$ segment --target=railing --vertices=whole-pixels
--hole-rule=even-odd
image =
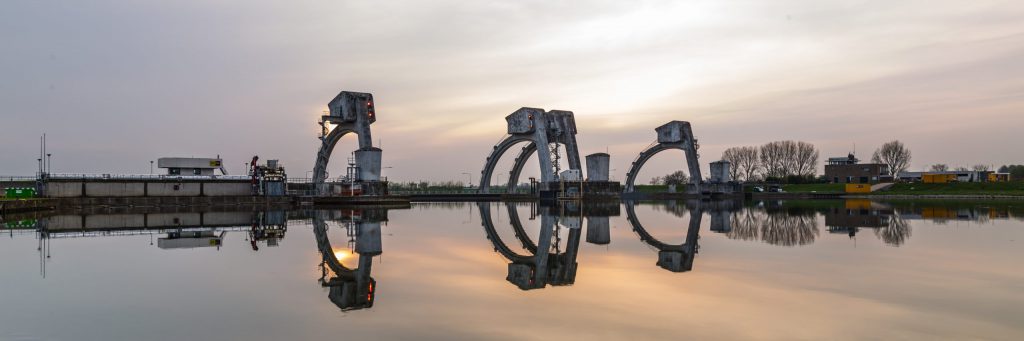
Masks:
[[[46,179],[53,180],[250,180],[252,176],[244,175],[168,175],[164,174],[160,175],[152,174],[86,174],[64,173],[46,174]]]
[[[0,176],[0,182],[9,182],[22,181],[26,182],[31,181],[36,181],[38,177],[34,176]]]

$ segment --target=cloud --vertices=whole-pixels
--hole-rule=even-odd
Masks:
[[[856,142],[864,151],[892,137],[907,140],[921,163],[1017,163],[1024,155],[989,148],[1014,136],[1008,127],[1020,122],[1021,57],[1024,5],[1011,1],[814,2],[594,1],[586,4],[544,1],[489,1],[301,2],[179,1],[174,3],[13,1],[0,16],[0,37],[9,48],[0,58],[0,98],[4,127],[19,127],[0,134],[0,173],[28,174],[34,169],[34,141],[41,132],[49,132],[56,170],[82,172],[148,172],[148,160],[167,155],[221,155],[240,165],[253,154],[280,159],[294,172],[311,169],[317,142],[315,121],[327,102],[340,90],[373,91],[380,115],[373,134],[384,142],[393,180],[446,179],[453,173],[479,169],[492,143],[504,133],[504,116],[523,105],[576,112],[583,152],[611,150],[616,167],[624,170],[642,146],[654,138],[651,129],[671,119],[690,120],[703,145],[703,163],[711,162],[728,146],[797,138],[818,144],[825,154],[843,154]],[[651,172],[668,173],[673,166],[654,162]],[[951,129],[963,140],[948,138]]]

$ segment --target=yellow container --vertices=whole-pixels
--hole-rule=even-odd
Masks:
[[[871,184],[846,184],[845,191],[847,193],[871,193]]]
[[[948,183],[953,182],[957,179],[955,174],[926,174],[928,173],[922,175],[922,183]]]

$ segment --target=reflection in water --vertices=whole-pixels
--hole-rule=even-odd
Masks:
[[[380,209],[374,210],[317,211],[313,212],[313,227],[318,249],[322,256],[320,284],[329,288],[328,298],[336,305],[344,311],[372,308],[375,297],[376,281],[370,276],[373,257],[382,254],[381,231],[381,222],[386,220],[386,210]],[[335,248],[332,246],[327,233],[329,220],[339,221],[345,230],[350,249],[354,248],[355,253],[359,255],[357,268],[353,269],[348,268],[338,259]],[[328,269],[333,274],[327,279]]]
[[[904,244],[911,234],[911,227],[903,214],[888,205],[872,202],[868,200],[845,200],[842,207],[836,206],[827,208],[823,213],[826,225],[830,233],[845,233],[853,239],[862,228],[870,228],[874,230],[874,235],[888,245],[897,246]]]
[[[530,255],[523,255],[515,252],[502,240],[494,226],[489,203],[478,203],[482,225],[488,238],[497,252],[510,261],[506,280],[523,290],[541,289],[548,285],[557,286],[571,285],[575,282],[580,235],[580,217],[571,217],[567,215],[560,215],[542,208],[539,213],[541,225],[536,245],[528,236],[523,227],[514,203],[506,203],[511,223],[517,237]],[[560,235],[563,227],[569,229],[565,252],[560,251]]]
[[[772,205],[766,205],[762,204],[735,212],[730,218],[733,229],[724,234],[731,239],[750,240],[760,240],[771,245],[788,246],[798,246],[812,244],[819,234],[817,215],[815,211],[789,207],[784,207],[780,204]]]
[[[611,244],[611,217],[618,217],[620,206],[625,208],[627,221],[642,242],[658,250],[657,266],[673,272],[691,271],[699,249],[700,227],[704,213],[710,217],[710,230],[733,240],[759,241],[772,245],[791,247],[813,244],[820,236],[819,221],[823,221],[829,233],[854,237],[866,228],[879,240],[889,246],[904,246],[912,235],[912,220],[924,220],[950,225],[1002,219],[1023,219],[1024,208],[1016,203],[972,202],[874,202],[867,200],[831,201],[771,201],[763,202],[707,201],[665,202],[651,206],[652,210],[667,212],[678,218],[671,228],[687,227],[684,240],[678,243],[661,241],[640,223],[635,202],[601,204],[570,202],[532,208],[530,213],[531,221],[539,216],[540,228],[535,236],[527,233],[514,204],[504,203],[516,241],[502,240],[492,219],[492,204],[477,203],[485,233],[496,251],[508,260],[506,280],[523,290],[572,285],[576,279],[583,218],[587,217],[585,242],[596,245]],[[288,230],[288,219],[312,219],[314,236],[322,259],[320,284],[328,289],[329,300],[344,311],[373,307],[377,285],[371,274],[373,258],[382,254],[381,223],[387,221],[386,209],[347,209],[331,211],[155,212],[91,214],[57,214],[42,218],[12,216],[3,226],[8,234],[33,233],[37,235],[40,272],[44,277],[51,252],[50,239],[134,235],[149,235],[151,245],[167,252],[184,252],[188,249],[220,250],[228,233],[244,234],[249,248],[255,251],[279,245]],[[334,224],[345,231],[348,245],[332,245],[327,232]],[[415,206],[417,210],[472,208],[468,203],[440,203]],[[507,242],[518,242],[526,252],[512,251]],[[344,262],[338,256],[351,255],[354,259]]]
[[[630,201],[625,203],[627,218],[634,232],[638,234],[639,239],[658,250],[658,260],[656,264],[664,269],[674,272],[684,272],[692,269],[694,259],[698,250],[698,236],[703,213],[701,203],[697,201],[688,201],[687,206],[689,210],[689,224],[683,244],[669,244],[661,241],[650,234],[638,220],[635,211],[635,202]],[[682,216],[674,202],[670,202],[667,208],[678,216]]]

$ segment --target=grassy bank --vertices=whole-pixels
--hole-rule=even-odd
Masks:
[[[1017,195],[1024,196],[1024,182],[1005,182],[1003,183],[958,183],[940,184],[906,183],[896,184],[888,190],[872,193],[876,195]]]
[[[795,184],[783,185],[782,187],[785,192],[792,193],[841,193],[845,192],[845,184],[819,183],[813,184]]]
[[[899,183],[886,190],[872,193],[870,195],[1007,195],[1024,196],[1024,182],[1005,182],[1003,183],[959,183],[937,184],[911,183]],[[782,186],[785,192],[790,193],[845,193],[845,184],[792,184]]]

